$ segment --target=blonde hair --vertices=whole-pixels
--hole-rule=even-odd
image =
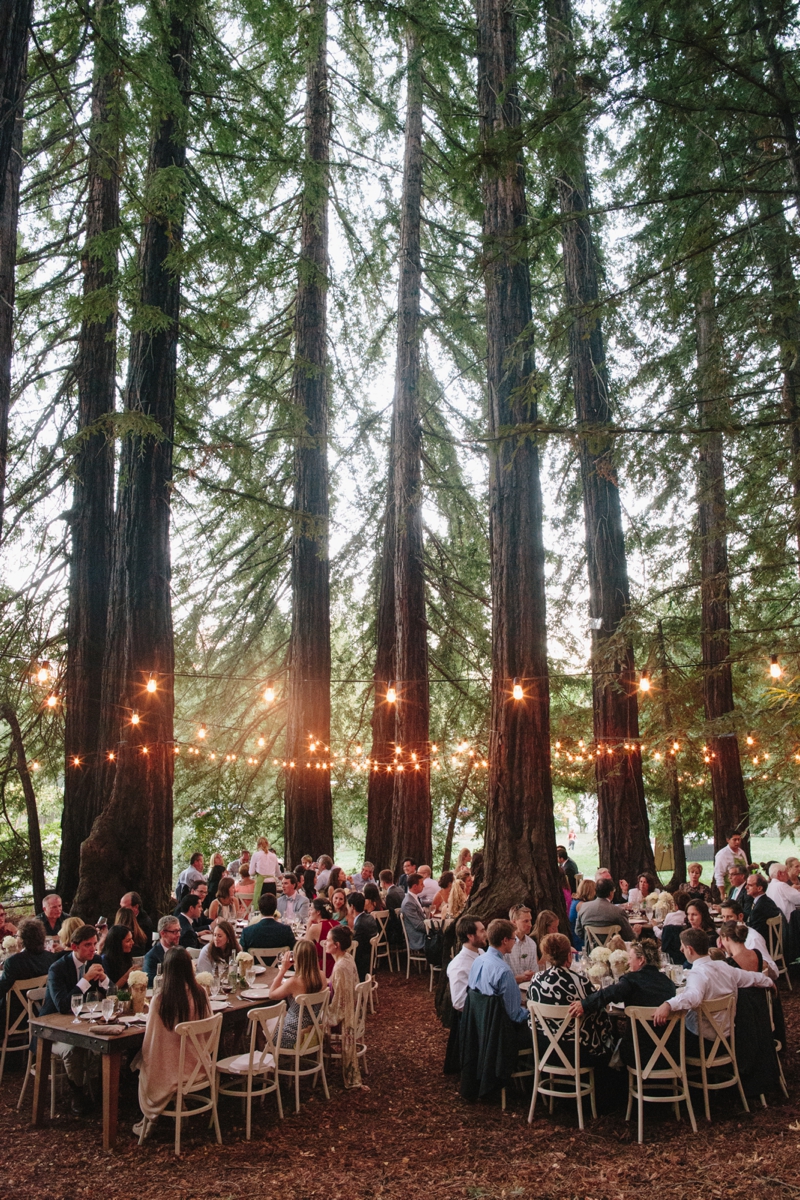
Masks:
[[[295,969],[303,984],[303,990],[310,993],[320,992],[325,985],[319,970],[316,943],[306,940],[301,940],[294,945],[293,953]]]
[[[447,904],[450,917],[454,919],[458,918],[465,907],[468,899],[465,887],[463,882],[460,878],[456,878],[451,887]]]
[[[549,927],[553,922],[558,920],[557,914],[550,910],[545,909],[540,911],[536,919],[532,935],[534,941],[541,947],[545,938],[548,934]]]
[[[259,850],[268,851],[270,848],[269,842],[267,838],[262,836],[257,841],[257,849]]]
[[[596,891],[596,885],[594,880],[590,879],[584,879],[579,888],[577,894],[577,900],[580,902],[588,902],[595,899]]]
[[[687,865],[687,872],[696,869],[702,874],[703,868],[702,864],[696,862],[692,862]]]
[[[82,918],[75,916],[71,916],[66,919],[62,925],[58,935],[60,943],[65,949],[69,950],[71,946],[72,936],[76,930],[84,926],[86,923]]]

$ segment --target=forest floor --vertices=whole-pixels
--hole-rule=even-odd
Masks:
[[[74,1200],[86,1196],[111,1200],[228,1200],[279,1195],[289,1200],[399,1200],[419,1194],[450,1200],[488,1200],[534,1196],[541,1200],[638,1200],[645,1196],[683,1200],[757,1200],[781,1189],[789,1197],[800,1195],[800,988],[781,990],[789,1034],[784,1064],[791,1100],[769,1096],[770,1107],[745,1114],[729,1090],[712,1099],[712,1125],[698,1116],[698,1134],[692,1134],[688,1121],[675,1122],[668,1107],[645,1115],[645,1146],[635,1142],[635,1121],[626,1125],[623,1109],[616,1105],[579,1133],[574,1104],[559,1103],[552,1118],[540,1109],[532,1126],[527,1125],[528,1097],[512,1090],[505,1115],[498,1105],[468,1104],[459,1099],[457,1081],[441,1074],[447,1034],[437,1021],[425,977],[401,978],[380,973],[379,1005],[368,1021],[369,1092],[346,1093],[336,1072],[332,1072],[330,1102],[304,1084],[302,1109],[296,1116],[287,1090],[285,1094],[286,1119],[280,1124],[272,1098],[255,1111],[253,1141],[247,1144],[238,1101],[220,1102],[224,1145],[217,1146],[200,1120],[188,1124],[179,1161],[172,1154],[173,1122],[162,1121],[151,1140],[140,1149],[130,1127],[138,1117],[135,1077],[123,1078],[118,1146],[111,1156],[102,1153],[100,1113],[85,1121],[59,1114],[52,1125],[36,1131],[29,1126],[30,1108],[15,1112],[21,1074],[7,1074],[0,1090],[0,1197],[30,1200]],[[609,1095],[599,1097],[602,1108],[609,1109]]]

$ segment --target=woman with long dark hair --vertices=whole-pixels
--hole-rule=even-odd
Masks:
[[[120,924],[115,924],[108,932],[104,945],[104,951],[102,957],[106,975],[118,988],[126,985],[128,977],[133,965],[134,938],[130,929]]]
[[[146,954],[150,948],[150,940],[147,934],[139,924],[132,909],[120,907],[117,912],[114,922],[114,926],[123,926],[132,932],[134,944],[134,953],[138,956]]]
[[[215,969],[229,962],[231,957],[240,951],[240,946],[233,926],[229,921],[221,920],[216,923],[211,941],[204,945],[197,960],[197,973],[206,972],[214,973]]]
[[[309,920],[306,927],[305,939],[316,944],[319,968],[322,972],[323,966],[323,950],[329,931],[338,925],[328,902],[318,897],[311,904]],[[325,966],[325,976],[329,977],[333,969],[333,961],[330,957],[326,959]]]
[[[207,882],[208,889],[206,898],[204,902],[204,911],[208,912],[209,906],[216,897],[218,892],[219,885],[225,873],[225,867],[223,863],[215,862],[210,871]],[[215,855],[215,859],[220,856]]]
[[[232,923],[239,917],[242,908],[235,892],[235,881],[232,876],[226,876],[220,880],[215,898],[209,907],[208,914],[211,921],[221,921]]]
[[[146,1134],[176,1091],[179,1080],[180,1037],[174,1030],[183,1022],[206,1019],[211,1013],[206,992],[196,981],[191,956],[180,946],[167,951],[164,957],[161,992],[151,1000],[143,1046],[131,1065],[139,1071],[139,1104],[144,1118],[133,1128],[137,1135]],[[196,1056],[190,1042],[186,1042],[184,1071],[191,1073],[196,1064]]]
[[[347,878],[344,871],[341,867],[335,866],[331,869],[329,880],[328,893],[328,897],[331,899],[335,890],[347,890]]]

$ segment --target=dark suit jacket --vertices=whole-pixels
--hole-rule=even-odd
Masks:
[[[41,1016],[59,1013],[66,1015],[71,1012],[70,998],[77,985],[77,973],[72,953],[59,959],[49,968],[47,983],[47,992],[40,1012]],[[98,964],[102,967],[102,959],[96,955],[88,966],[94,964]],[[98,990],[104,990],[96,984]]]
[[[194,926],[192,922],[184,913],[178,915],[181,928],[180,945],[185,948],[202,948],[203,944],[198,937]]]
[[[767,920],[778,916],[782,917],[781,911],[770,897],[764,893],[754,899],[751,909],[746,919],[749,926],[761,934],[769,946]]]
[[[746,914],[752,903],[751,899],[746,890],[746,883],[737,889],[731,889],[726,899],[734,900],[741,904]]]
[[[240,940],[241,948],[246,951],[253,949],[270,949],[284,947],[291,949],[295,944],[296,939],[291,927],[273,918],[263,918],[258,922],[249,926],[243,930]]]
[[[147,974],[148,978],[148,987],[152,987],[157,971],[158,965],[163,964],[165,953],[164,948],[160,940],[148,951],[144,958],[143,969]]]
[[[49,952],[34,953],[24,950],[10,956],[6,959],[0,981],[0,1019],[4,1015],[6,997],[18,980],[22,980],[46,976],[57,957]],[[16,1019],[18,1007],[16,1000],[10,1018],[12,1022]]]
[[[582,1001],[584,1012],[602,1011],[608,1003],[620,1003],[633,1006],[656,1007],[676,994],[675,984],[654,966],[645,965],[637,971],[624,974],[617,983],[592,993]]]
[[[389,911],[393,912],[401,908],[405,895],[404,889],[394,883],[387,891],[385,899],[386,906]]]
[[[370,939],[380,932],[377,920],[370,913],[362,912],[357,915],[354,921],[353,936],[357,944],[357,949],[355,955],[355,960],[360,982],[363,982],[370,969],[371,953]]]
[[[54,928],[49,922],[43,911],[36,915],[36,919],[42,923],[45,929],[47,938],[57,936],[68,915],[63,913],[57,918]]]

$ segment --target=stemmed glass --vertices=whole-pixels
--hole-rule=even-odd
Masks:
[[[257,976],[255,970],[251,967],[246,971],[245,975],[245,979],[248,986],[250,989],[254,986]]]
[[[90,1014],[94,1017],[100,1004],[100,997],[98,991],[92,991],[87,994],[86,999]]]
[[[116,995],[108,995],[102,999],[101,1008],[102,1015],[107,1024],[110,1021],[114,1014],[116,1007]]]
[[[76,992],[72,994],[70,999],[71,1007],[74,1017],[73,1024],[80,1025],[79,1014],[83,1007],[83,996],[81,992]]]
[[[217,971],[215,969],[210,987],[210,994],[212,999],[218,999],[222,985],[223,984]]]

